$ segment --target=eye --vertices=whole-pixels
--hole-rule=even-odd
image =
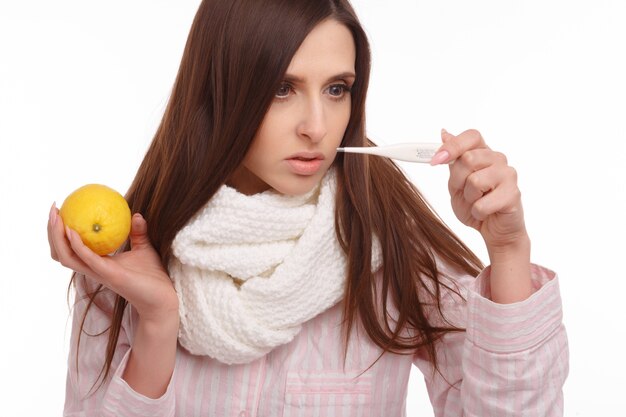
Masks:
[[[344,98],[351,91],[349,86],[345,84],[334,84],[330,86],[329,86],[327,91],[332,98],[336,100]]]
[[[279,87],[276,92],[275,97],[279,99],[284,99],[288,97],[290,92],[291,92],[292,88],[289,84],[284,83],[279,86]]]

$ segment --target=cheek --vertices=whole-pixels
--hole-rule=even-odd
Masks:
[[[258,142],[264,147],[270,147],[279,146],[284,141],[280,138],[285,138],[294,128],[291,124],[295,117],[287,111],[270,110],[266,115],[257,133]]]
[[[284,127],[284,123],[280,123],[281,118],[274,113],[268,112],[255,136],[249,149],[249,153],[260,153],[262,154],[270,151],[278,145],[283,134]]]
[[[263,123],[260,127],[244,159],[244,165],[251,171],[260,176],[274,165],[277,159],[283,154],[282,150],[287,142],[284,138],[288,138],[285,121],[278,117],[266,117]]]
[[[340,136],[339,141],[344,134],[350,119],[351,111],[351,107],[349,101],[348,101],[347,105],[339,110],[332,112],[333,117],[331,120],[332,129],[336,135]]]

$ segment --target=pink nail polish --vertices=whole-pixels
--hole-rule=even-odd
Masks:
[[[50,209],[49,215],[49,219],[52,226],[53,224],[53,227],[56,222],[55,204],[53,202],[53,204]]]
[[[436,165],[444,163],[449,159],[449,152],[444,150],[445,151],[441,151],[434,155],[430,163],[432,165]]]

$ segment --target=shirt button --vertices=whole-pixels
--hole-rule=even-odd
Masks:
[[[250,413],[248,411],[244,410],[239,413],[239,417],[249,417],[250,415]]]

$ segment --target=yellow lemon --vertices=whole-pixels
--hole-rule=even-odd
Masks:
[[[123,196],[116,191],[106,186],[97,184],[89,184],[79,188],[70,194],[63,203],[60,210],[60,215],[64,223],[79,234],[84,244],[99,255],[105,255],[111,253],[122,245],[129,235],[131,226],[131,214],[129,206]]]

